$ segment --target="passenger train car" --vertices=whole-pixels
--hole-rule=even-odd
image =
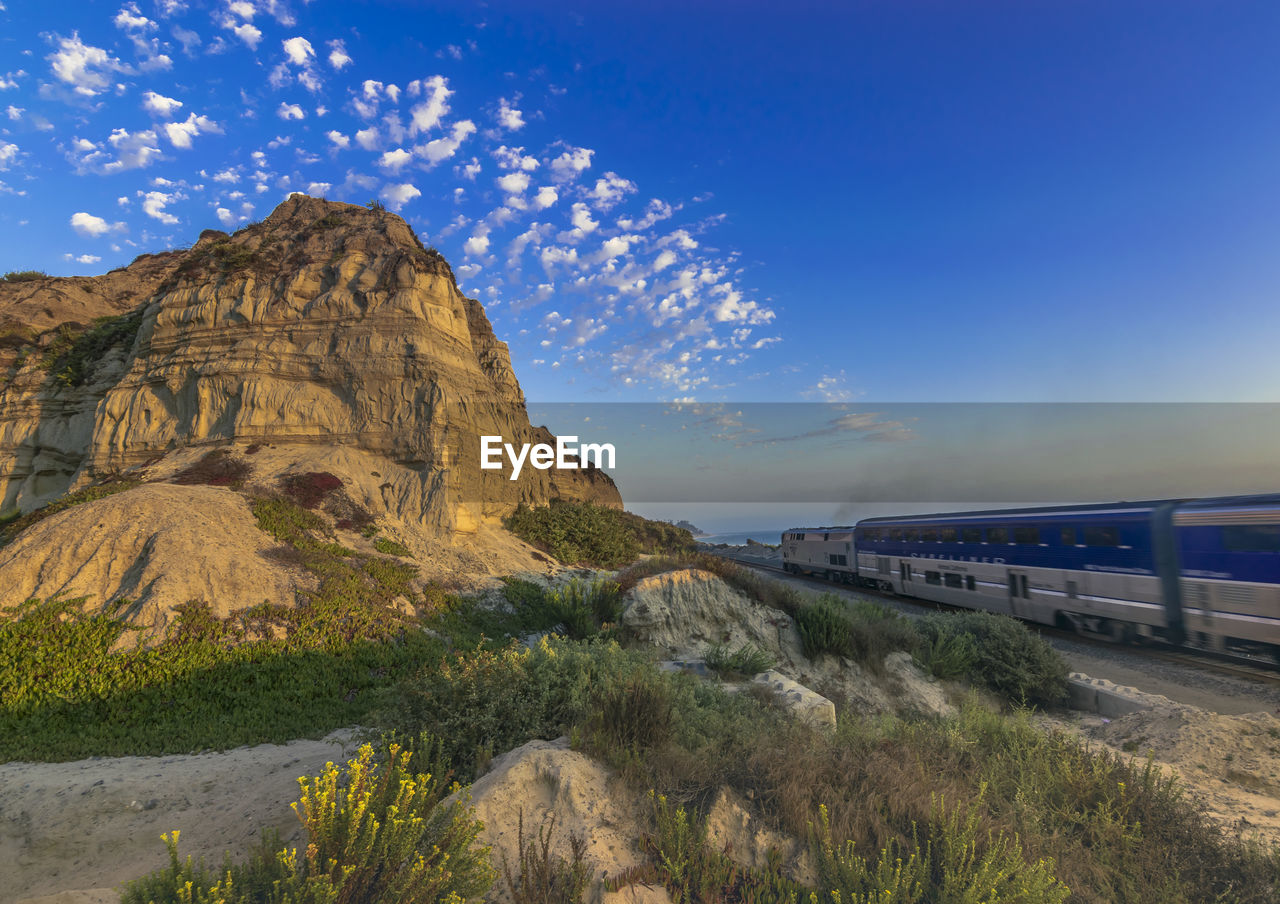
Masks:
[[[795,529],[782,533],[783,568],[963,607],[1002,613],[1035,622],[1082,629],[1121,640],[1148,637],[1218,649],[1233,648],[1280,655],[1280,495],[1271,495],[963,512],[864,519],[853,526]]]

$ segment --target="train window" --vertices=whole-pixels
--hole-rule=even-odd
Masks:
[[[1119,529],[1109,525],[1108,527],[1084,527],[1083,532],[1085,545],[1092,547],[1114,547],[1119,546]]]
[[[956,542],[958,538],[958,532],[956,528],[942,528],[940,532],[940,538],[942,542]]]
[[[1038,545],[1040,541],[1040,532],[1038,527],[1016,527],[1013,532],[1014,542],[1020,545]]]
[[[938,542],[938,529],[925,529],[921,531],[920,539],[924,542]]]
[[[903,538],[903,531],[900,529],[890,529],[890,539],[893,541],[901,541]]]
[[[982,542],[982,529],[977,527],[967,527],[962,530],[961,536],[964,543],[978,543]]]
[[[944,576],[945,586],[953,588],[962,588],[963,576],[958,574],[949,573]]]
[[[1003,527],[993,527],[987,528],[986,537],[988,543],[1009,543],[1009,533],[1007,528]]]
[[[1076,545],[1076,529],[1073,527],[1061,527],[1061,544],[1065,546],[1072,546]]]
[[[976,578],[972,575],[966,575],[965,578],[966,589],[970,591],[976,590]]]
[[[1222,548],[1235,552],[1280,552],[1280,525],[1233,525],[1221,527]]]
[[[919,531],[916,529],[904,529],[904,540],[908,542],[916,542],[919,537]]]
[[[925,576],[926,583],[932,585],[940,585],[942,582],[940,572],[934,571],[926,571]]]

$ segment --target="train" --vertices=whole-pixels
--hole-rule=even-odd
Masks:
[[[789,529],[780,536],[784,570],[971,609],[979,609],[1127,642],[1155,639],[1175,644],[1280,658],[1280,494],[969,511],[868,518],[847,526]]]

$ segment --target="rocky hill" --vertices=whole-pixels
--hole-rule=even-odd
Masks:
[[[107,482],[143,485],[113,497],[106,522],[95,517],[104,500],[61,513],[0,551],[0,584],[30,594],[148,595],[149,574],[170,581],[186,562],[155,562],[156,550],[206,542],[217,547],[251,521],[244,500],[211,505],[190,485],[156,488],[217,453],[239,464],[236,479],[202,481],[268,489],[290,475],[333,474],[351,504],[390,524],[410,546],[454,547],[490,533],[515,506],[558,498],[621,506],[615,484],[601,470],[523,470],[518,481],[479,467],[479,436],[498,435],[513,443],[554,441],[547,429],[531,426],[505,343],[498,341],[480,303],[461,294],[448,263],[394,213],[294,195],[264,220],[232,235],[209,229],[191,249],[144,257],[103,277],[0,282],[0,518],[32,512],[69,493]],[[217,592],[226,582],[193,578],[170,592]],[[166,545],[148,528],[156,517],[184,535]],[[88,560],[120,541],[109,562]],[[250,582],[268,589],[289,583],[258,577]],[[198,564],[210,551],[191,547],[186,558]],[[488,547],[481,542],[470,558],[484,560]],[[261,559],[249,548],[234,551],[254,561]],[[203,567],[220,570],[214,555]]]

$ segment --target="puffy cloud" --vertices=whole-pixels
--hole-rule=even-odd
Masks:
[[[497,179],[496,183],[501,190],[511,195],[518,195],[523,193],[528,187],[530,183],[530,178],[527,173],[522,172],[506,173]]]
[[[432,166],[452,156],[457,150],[465,139],[476,131],[476,125],[468,119],[454,123],[449,137],[434,140],[422,146],[415,147],[415,151],[421,154]]]
[[[421,191],[408,182],[400,184],[389,184],[382,189],[381,197],[389,203],[394,210],[399,210],[410,201],[421,196]]]
[[[64,255],[64,259],[85,265],[97,263],[101,261],[101,257],[89,254],[82,254],[76,257],[68,253]]]
[[[336,70],[341,70],[352,63],[352,59],[347,52],[343,40],[330,40],[327,45],[330,49],[328,59],[331,66]]]
[[[247,0],[233,0],[227,4],[230,12],[246,20],[252,20],[256,14],[257,10],[253,4]]]
[[[104,49],[84,44],[76,31],[71,38],[59,39],[58,50],[49,56],[53,73],[60,81],[73,87],[74,93],[88,97],[93,97],[107,90],[112,84],[110,73],[126,71],[128,67],[112,56]]]
[[[531,156],[525,155],[523,147],[510,148],[504,145],[491,152],[491,156],[496,160],[500,168],[510,170],[522,170],[531,172],[537,169],[539,165],[538,160]]]
[[[557,264],[575,264],[579,261],[577,249],[571,248],[567,249],[557,246],[544,247],[539,256],[544,269],[548,271]]]
[[[131,2],[125,4],[113,20],[115,25],[119,28],[126,31],[137,30],[143,31],[157,28],[156,23],[142,15],[136,3]]]
[[[240,25],[231,27],[231,31],[243,42],[252,49],[256,50],[261,40],[262,36],[261,30],[249,23],[245,23]]]
[[[311,182],[308,186],[306,194],[313,196],[320,197],[326,196],[333,186],[331,182]]]
[[[25,108],[20,108],[10,104],[6,109],[6,112],[10,120],[15,121],[20,119],[24,111],[25,113]]]
[[[773,312],[765,308],[761,308],[755,301],[742,301],[742,293],[734,289],[729,282],[714,286],[711,290],[711,294],[724,296],[718,301],[712,304],[712,311],[715,321],[720,322],[760,324],[772,320],[775,316]]]
[[[204,116],[198,116],[192,112],[185,121],[180,123],[164,123],[162,128],[171,143],[176,147],[186,149],[191,149],[193,137],[203,133],[215,133],[220,134],[221,130],[217,123]]]
[[[401,148],[383,153],[379,160],[379,166],[396,173],[412,160],[413,155],[409,152]]]
[[[522,112],[516,108],[505,98],[501,98],[499,102],[499,109],[496,115],[496,119],[500,126],[509,131],[517,131],[525,125]]]
[[[563,183],[577,178],[580,173],[590,167],[594,151],[586,148],[575,148],[571,147],[551,162],[550,167],[555,181]]]
[[[350,145],[350,138],[339,131],[333,130],[326,133],[326,136],[335,147],[341,149],[347,149]]]
[[[641,231],[649,229],[659,221],[670,218],[679,207],[675,207],[659,199],[652,199],[647,206],[644,216],[638,220],[633,220],[629,218],[621,218],[617,221],[620,229]]]
[[[168,205],[181,197],[176,193],[167,194],[156,190],[145,194],[142,206],[144,212],[149,216],[167,225],[174,225],[179,222],[178,218],[164,209]]]
[[[377,127],[371,127],[367,129],[360,130],[355,133],[355,139],[358,145],[363,149],[367,151],[372,151],[377,149],[380,141],[379,133]]]
[[[606,172],[603,178],[598,179],[590,195],[598,209],[606,210],[620,202],[627,195],[635,192],[637,188],[635,184],[613,172]]]
[[[557,202],[558,198],[557,190],[553,187],[549,186],[542,186],[538,191],[533,202],[535,209],[541,210],[551,206]]]
[[[236,216],[228,208],[218,207],[215,212],[219,220],[224,226],[229,228],[235,225],[236,221]]]
[[[115,159],[100,146],[86,139],[76,139],[69,155],[79,171],[90,171],[107,174],[138,168],[144,168],[162,156],[157,145],[157,134],[153,129],[131,133],[124,129],[115,129],[106,141],[116,153]]]
[[[306,115],[302,108],[296,104],[287,104],[282,101],[277,111],[277,116],[284,120],[300,120],[304,119]]]
[[[410,108],[411,119],[410,134],[414,136],[439,126],[442,119],[449,111],[448,99],[453,93],[448,87],[447,80],[442,76],[436,75],[429,79],[410,83],[409,90],[411,96],[416,96],[420,93],[425,94],[425,100]]]
[[[669,249],[664,250],[655,258],[653,266],[654,272],[659,272],[674,264],[676,260],[676,254]]]
[[[575,202],[572,207],[570,218],[573,228],[561,233],[558,237],[559,241],[576,243],[598,228],[599,222],[592,219],[588,205],[581,202]]]
[[[477,257],[486,253],[489,250],[490,240],[487,234],[483,230],[479,230],[464,242],[464,253],[469,257]]]
[[[239,181],[239,167],[231,167],[215,173],[212,177],[213,181],[226,184],[233,184]]]
[[[7,170],[17,159],[20,149],[16,144],[4,142],[0,142],[0,171]]]
[[[197,32],[183,28],[175,25],[172,29],[172,33],[182,46],[183,52],[188,55],[192,55],[195,49],[201,46],[203,42],[200,36]]]
[[[315,52],[310,42],[305,38],[298,36],[283,41],[282,46],[288,60],[296,66],[307,66],[315,57]]]
[[[177,109],[183,106],[182,102],[159,94],[153,91],[148,91],[143,94],[143,109],[154,115],[167,118],[172,116]]]
[[[85,212],[77,212],[70,217],[70,226],[81,236],[95,238],[112,231],[124,230],[125,225],[122,221],[111,225],[105,219]]]

